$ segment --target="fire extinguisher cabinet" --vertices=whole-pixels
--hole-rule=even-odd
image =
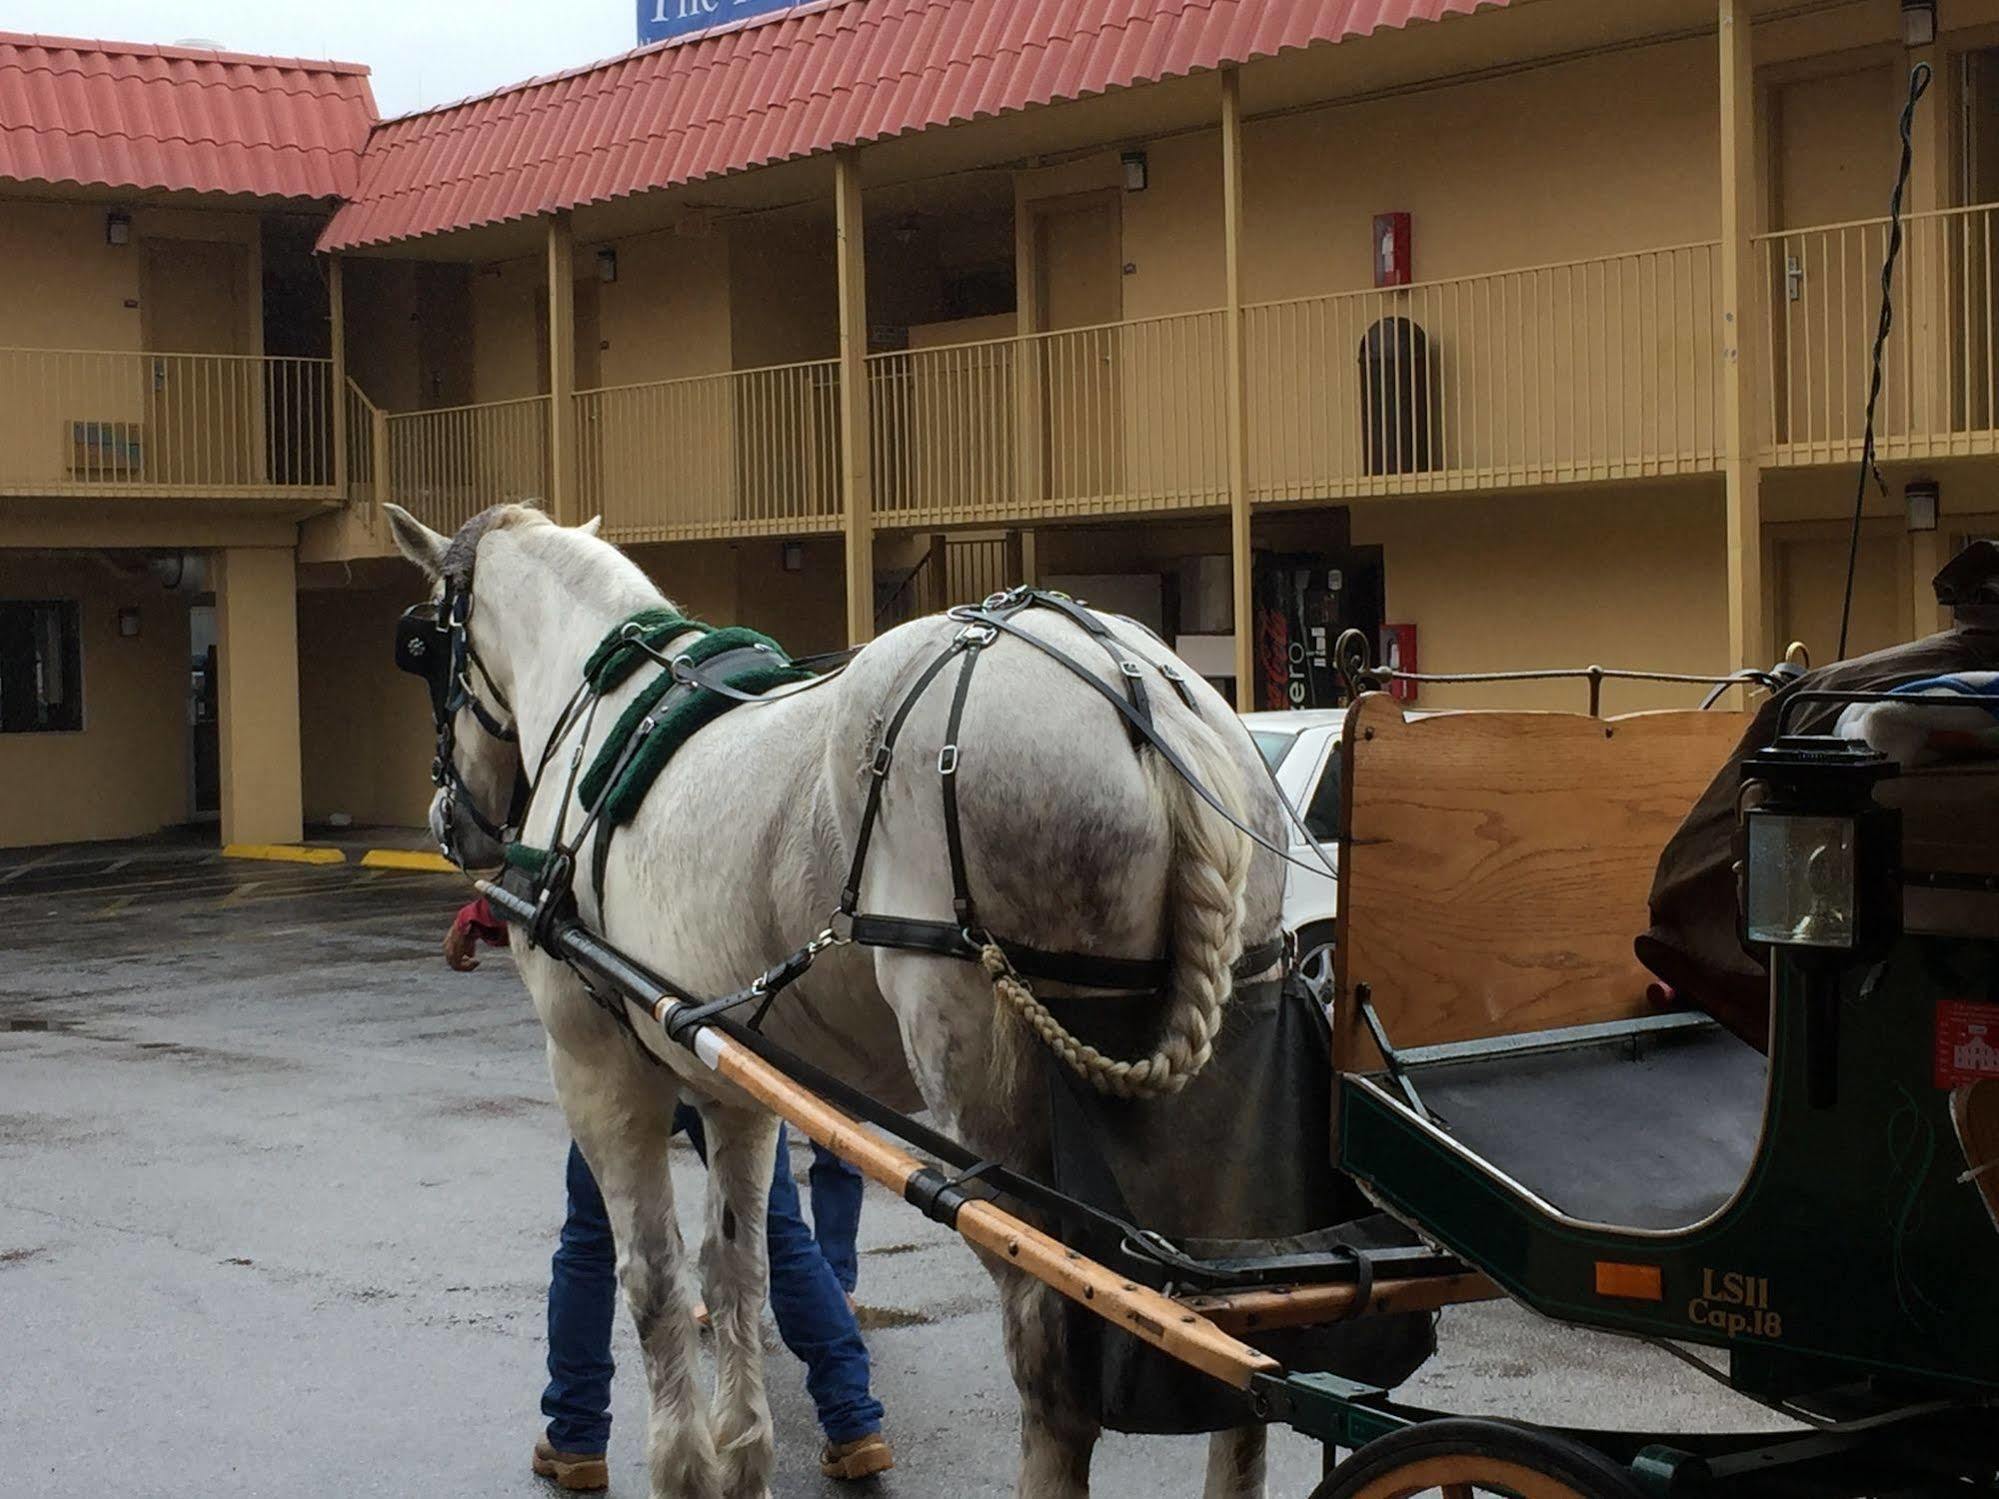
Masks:
[[[1431,372],[1427,334],[1409,318],[1396,316],[1380,319],[1367,329],[1359,353],[1361,384],[1364,472],[1371,476],[1424,472],[1434,468]]]

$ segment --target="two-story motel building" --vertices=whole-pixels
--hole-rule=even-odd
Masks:
[[[537,499],[564,521],[595,516],[685,606],[816,651],[1021,576],[1070,588],[1144,618],[1250,703],[1283,693],[1286,629],[1387,626],[1436,673],[1592,663],[1706,673],[1766,662],[1791,638],[1832,653],[1899,106],[1913,61],[1936,69],[1922,105],[1880,427],[1890,494],[1869,498],[1854,635],[1864,649],[1935,626],[1925,580],[1956,539],[1999,524],[1993,217],[1999,198],[1999,0],[1077,0],[843,0],[380,123],[359,67],[0,35],[0,846],[133,835],[218,812],[225,841],[285,842],[332,813],[375,824],[419,821],[429,752],[423,694],[391,672],[389,626],[418,583],[391,551],[378,506],[391,498],[443,530],[498,499]],[[1422,702],[1581,706],[1573,687],[1425,688]],[[1609,710],[1687,701],[1692,688],[1612,686]],[[1939,485],[1940,520],[1904,503],[1911,478]]]

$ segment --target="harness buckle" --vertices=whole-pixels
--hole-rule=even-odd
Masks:
[[[958,767],[959,749],[955,742],[943,746],[939,753],[937,769],[941,776],[954,776]]]
[[[992,644],[997,640],[999,632],[997,627],[989,623],[973,621],[966,624],[957,637],[958,643],[981,648]]]
[[[1159,662],[1156,667],[1167,680],[1177,683],[1184,681],[1184,677],[1171,662]]]
[[[1129,659],[1120,659],[1119,664],[1119,669],[1124,676],[1131,679],[1142,679],[1143,669],[1139,662]]]
[[[877,747],[871,765],[871,773],[878,779],[886,777],[889,771],[894,748],[885,742]]]

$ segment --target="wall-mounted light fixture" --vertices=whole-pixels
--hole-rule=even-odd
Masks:
[[[129,244],[131,237],[131,218],[128,213],[121,211],[111,211],[106,214],[105,225],[106,244],[113,246],[123,246]]]
[[[597,279],[604,284],[615,283],[618,278],[618,257],[616,249],[608,247],[597,250],[595,259]]]
[[[1908,532],[1934,532],[1938,527],[1940,496],[1940,484],[1931,478],[1914,478],[1905,483],[1904,492]]]
[[[1937,37],[1937,0],[1901,0],[1901,19],[1904,44],[1911,49],[1932,46]]]
[[[805,559],[805,545],[799,541],[787,541],[781,544],[781,564],[784,571],[796,573],[804,571]]]
[[[1121,161],[1123,187],[1128,192],[1136,193],[1146,191],[1149,185],[1149,166],[1147,154],[1143,151],[1129,151],[1122,154]]]

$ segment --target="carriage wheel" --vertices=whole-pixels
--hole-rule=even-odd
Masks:
[[[1474,1499],[1481,1495],[1507,1496],[1511,1499],[1641,1499],[1629,1471],[1581,1443],[1532,1428],[1491,1420],[1450,1418],[1418,1424],[1372,1442],[1341,1464],[1315,1493],[1312,1499],[1411,1499],[1420,1495],[1436,1495],[1443,1499]]]

